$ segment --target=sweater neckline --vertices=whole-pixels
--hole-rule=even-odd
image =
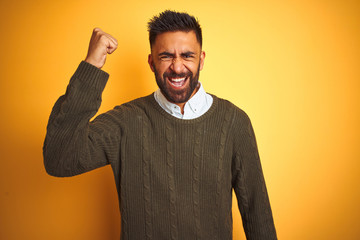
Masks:
[[[192,124],[200,122],[204,120],[214,113],[218,106],[218,103],[219,99],[214,95],[209,93],[213,98],[213,102],[211,106],[206,113],[205,113],[199,117],[198,117],[194,119],[180,119],[173,116],[165,111],[156,101],[154,95],[154,93],[153,93],[148,96],[150,99],[150,101],[153,106],[162,116],[171,121],[183,124]]]

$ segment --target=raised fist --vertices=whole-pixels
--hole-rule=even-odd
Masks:
[[[105,63],[107,54],[111,54],[112,53],[116,50],[118,43],[116,39],[109,34],[106,33],[99,28],[95,28],[93,31],[90,41],[88,52],[85,61],[99,68],[102,68]]]

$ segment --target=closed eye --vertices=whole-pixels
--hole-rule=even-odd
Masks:
[[[162,60],[173,58],[170,56],[164,55],[166,56],[160,56],[160,59],[164,59]]]
[[[194,58],[195,58],[195,53],[191,52],[184,52],[186,53],[182,53],[181,55],[183,59],[190,60]]]
[[[161,52],[159,55],[160,60],[165,61],[170,61],[174,59],[175,57],[175,55],[171,53],[167,52]],[[196,54],[190,51],[188,52],[183,53],[179,56],[181,56],[181,58],[187,61],[191,61],[195,58]]]
[[[174,57],[174,55],[168,52],[163,52],[159,54],[159,56],[160,60],[167,61],[172,60]]]

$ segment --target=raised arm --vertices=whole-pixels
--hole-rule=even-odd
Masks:
[[[96,113],[101,103],[101,95],[109,76],[108,74],[100,69],[104,64],[107,54],[114,52],[117,46],[116,40],[108,34],[96,28],[93,32],[90,42],[88,53],[85,61],[82,61],[70,81],[65,94],[58,99],[53,108],[50,116],[47,128],[47,132],[43,148],[44,163],[46,170],[50,175],[59,176],[73,176],[105,165],[111,163],[118,155],[117,148],[120,136],[118,126],[110,115],[105,115],[97,118],[97,120],[91,123],[90,120]]]

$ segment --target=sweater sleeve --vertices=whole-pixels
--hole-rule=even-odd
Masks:
[[[93,122],[89,122],[92,117],[96,114],[101,103],[101,95],[109,76],[107,73],[83,61],[80,64],[70,81],[65,94],[58,99],[53,108],[48,122],[47,131],[43,147],[43,155],[45,168],[48,174],[61,177],[71,176],[83,173],[108,164],[115,158],[118,153],[119,138],[118,129],[111,116],[105,115],[101,117],[101,115]]]
[[[266,187],[261,165],[254,133],[250,120],[246,114],[242,121],[239,133],[239,144],[235,156],[233,174],[233,187],[237,198],[239,210],[241,214],[245,233],[248,240],[273,240],[277,239],[273,218]]]

